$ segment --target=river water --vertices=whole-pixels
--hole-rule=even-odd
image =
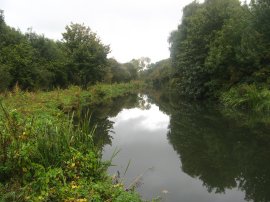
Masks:
[[[166,96],[159,94],[146,95],[140,94],[126,96],[96,107],[93,113],[93,124],[98,123],[95,139],[96,144],[103,150],[103,160],[109,160],[114,152],[118,152],[112,161],[114,165],[109,168],[108,172],[112,175],[116,174],[122,179],[126,187],[134,186],[144,200],[161,197],[161,201],[176,202],[215,202],[270,201],[270,119],[267,115],[249,114],[240,112],[224,111],[210,105],[196,104],[174,101]]]

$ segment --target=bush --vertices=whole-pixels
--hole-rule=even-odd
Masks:
[[[264,87],[258,87],[254,85],[243,84],[235,87],[233,87],[228,91],[223,93],[220,98],[221,99],[221,103],[227,107],[232,108],[241,109],[245,109],[257,111],[261,111],[261,112],[265,111],[269,112],[270,110],[270,91],[268,88]]]
[[[25,116],[16,110],[8,110],[0,103],[0,180],[0,201],[89,201],[140,201],[139,196],[132,192],[126,192],[122,185],[113,185],[112,180],[106,173],[109,163],[102,163],[101,158],[100,151],[96,149],[93,143],[93,137],[94,130],[88,127],[90,123],[86,120],[75,126],[69,119],[40,114],[36,117]]]

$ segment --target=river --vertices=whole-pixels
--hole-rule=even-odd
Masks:
[[[127,187],[134,185],[143,199],[160,198],[164,201],[171,202],[219,202],[270,201],[270,120],[269,116],[231,111],[225,111],[209,104],[203,104],[175,101],[161,94],[154,94],[150,95],[138,94],[118,98],[93,108],[92,124],[98,123],[95,139],[96,144],[102,149],[103,160],[109,160],[116,151],[117,153],[112,162],[114,166],[110,167],[108,171],[111,175],[117,174]]]

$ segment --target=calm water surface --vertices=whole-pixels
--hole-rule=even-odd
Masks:
[[[165,96],[130,95],[115,100],[106,106],[97,107],[95,114],[99,125],[96,142],[103,150],[103,160],[110,159],[114,150],[121,150],[113,160],[114,166],[109,168],[108,173],[113,174],[119,172],[127,187],[136,179],[137,190],[144,199],[162,197],[162,201],[178,202],[212,202],[270,201],[270,146],[269,121],[266,117],[221,111],[208,106],[196,105],[188,103],[173,102]],[[127,165],[129,169],[125,172]]]

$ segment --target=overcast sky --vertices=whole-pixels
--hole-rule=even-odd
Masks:
[[[83,23],[91,28],[101,39],[104,43],[110,45],[112,51],[109,56],[114,58],[121,62],[127,62],[134,58],[145,57],[150,57],[153,62],[170,57],[169,56],[168,44],[167,40],[171,31],[175,29],[180,22],[183,7],[193,0],[0,0],[0,9],[4,10],[5,15],[5,19],[8,25],[19,29],[24,32],[30,27],[39,34],[45,34],[46,37],[60,40],[62,37],[61,33],[65,32],[65,26],[72,22],[77,23]]]

